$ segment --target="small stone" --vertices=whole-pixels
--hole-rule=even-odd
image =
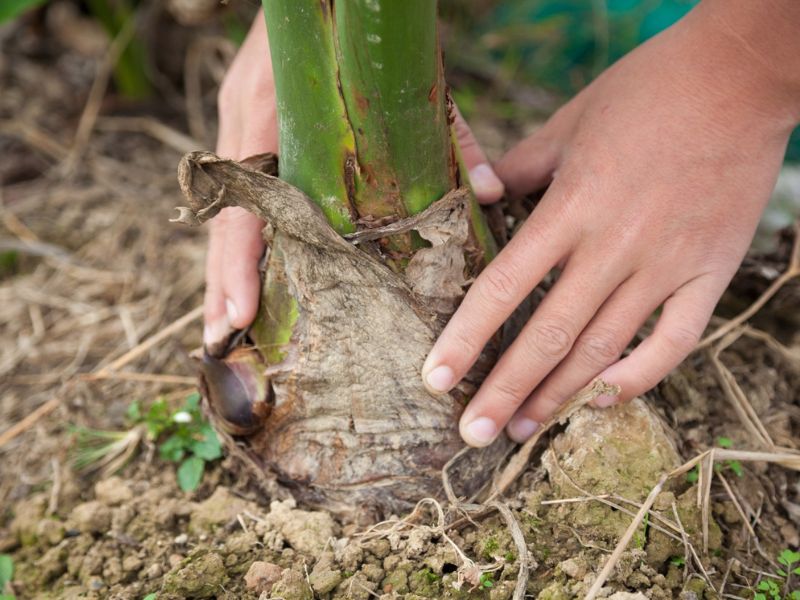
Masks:
[[[89,588],[94,591],[98,591],[102,589],[106,586],[105,582],[101,579],[97,578],[92,578],[89,583]]]
[[[588,571],[588,566],[585,559],[581,556],[579,557],[572,557],[560,563],[558,567],[563,573],[575,580],[582,580]]]
[[[320,511],[306,511],[295,509],[295,504],[293,500],[271,502],[270,511],[266,518],[267,525],[272,529],[280,532],[290,546],[299,552],[314,555],[322,552],[334,536],[335,524],[329,513]]]
[[[63,524],[55,519],[48,518],[40,521],[36,528],[36,536],[50,545],[56,545],[64,538],[65,532]]]
[[[198,534],[203,534],[207,531],[212,531],[236,519],[237,515],[245,511],[249,511],[255,513],[259,512],[258,508],[252,503],[233,495],[228,488],[219,485],[210,497],[196,505],[191,512],[189,531]]]
[[[136,512],[133,506],[129,505],[125,505],[112,509],[111,526],[111,530],[120,532],[124,531],[136,515]]]
[[[648,600],[646,595],[641,592],[635,592],[635,593],[624,591],[619,591],[609,596],[607,600]]]
[[[291,569],[285,569],[282,574],[280,579],[274,586],[271,592],[273,597],[279,597],[285,600],[313,600],[313,592],[302,574]]]
[[[112,476],[107,479],[97,482],[94,488],[96,500],[110,506],[116,506],[133,499],[133,493],[131,489],[125,481],[118,477]]]
[[[71,517],[80,531],[86,533],[103,533],[109,530],[111,523],[111,512],[108,507],[98,501],[94,500],[77,505],[71,513]]]
[[[44,515],[48,500],[43,494],[37,494],[15,504],[13,510],[14,517],[10,525],[10,529],[12,533],[19,541],[20,545],[27,546],[35,544],[37,540],[36,531],[39,522]]]
[[[221,555],[212,552],[195,556],[183,567],[167,574],[162,588],[165,593],[181,597],[210,598],[220,593],[222,587],[227,581],[224,564]]]
[[[382,560],[388,556],[391,550],[389,541],[381,538],[382,539],[375,539],[363,544],[365,550],[373,555],[377,558]]]
[[[275,583],[280,580],[283,569],[279,566],[272,563],[261,561],[254,561],[249,568],[244,577],[247,589],[256,592],[254,593],[270,592]]]
[[[337,587],[342,580],[342,575],[340,571],[328,570],[323,570],[319,571],[315,570],[310,575],[309,580],[315,593],[321,595],[327,594]]]
[[[129,555],[123,558],[122,567],[123,571],[127,573],[138,572],[143,566],[143,561],[138,557],[134,555]]]
[[[143,576],[148,580],[160,578],[163,573],[163,569],[159,563],[154,563],[148,567]]]
[[[176,553],[172,553],[168,558],[168,562],[171,568],[173,569],[181,564],[184,559],[183,555]]]
[[[175,545],[179,545],[180,546],[185,545],[188,541],[188,536],[186,533],[182,533],[175,537],[173,541]]]
[[[384,570],[380,566],[373,564],[366,564],[362,566],[361,571],[368,580],[374,582],[380,582],[384,575]]]

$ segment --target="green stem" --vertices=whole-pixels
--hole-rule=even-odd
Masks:
[[[355,202],[360,215],[368,217],[415,214],[422,211],[456,185],[456,175],[449,133],[446,102],[446,90],[438,45],[436,18],[437,2],[430,0],[380,1],[376,0],[350,0],[334,4],[340,81],[349,120],[355,133],[358,161]]]
[[[324,0],[263,0],[273,65],[279,123],[280,177],[299,188],[320,206],[331,224],[340,234],[355,231],[355,220],[350,200],[355,184],[355,142],[339,89],[337,63],[333,37],[333,25],[328,2]]]

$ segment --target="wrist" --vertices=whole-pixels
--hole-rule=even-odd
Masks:
[[[709,76],[728,78],[731,85],[736,86],[744,101],[761,111],[777,118],[782,125],[790,129],[800,123],[800,63],[797,59],[800,54],[800,2],[793,0],[762,0],[755,2],[740,0],[703,0],[687,17],[687,24],[696,29],[704,46],[714,54],[714,66],[721,72]]]

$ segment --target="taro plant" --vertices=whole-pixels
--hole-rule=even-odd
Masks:
[[[178,176],[189,206],[181,209],[177,220],[196,226],[228,206],[239,205],[268,220],[261,305],[254,325],[219,348],[209,348],[204,361],[203,386],[220,431],[247,454],[252,464],[273,472],[307,502],[338,512],[371,508],[403,511],[424,496],[441,495],[441,469],[463,446],[457,428],[459,414],[496,357],[500,340],[494,340],[461,385],[448,394],[432,395],[423,387],[420,374],[424,358],[472,279],[496,252],[494,241],[468,187],[452,129],[453,107],[444,78],[435,0],[322,0],[264,0],[277,100],[280,151],[278,180],[274,157],[253,158],[242,165],[202,152],[185,156]],[[501,440],[489,449],[464,455],[450,475],[457,492],[469,496],[484,485],[509,441]]]

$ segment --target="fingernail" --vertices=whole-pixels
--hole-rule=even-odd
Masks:
[[[495,423],[492,419],[485,417],[479,417],[463,427],[462,436],[465,442],[471,446],[478,447],[482,447],[491,443],[497,435],[497,427]]]
[[[425,377],[425,383],[429,389],[437,393],[441,393],[449,391],[455,383],[455,376],[453,370],[449,367],[445,365],[441,365],[431,370]]]
[[[529,439],[539,428],[540,424],[537,422],[527,418],[519,418],[511,421],[507,427],[507,431],[510,438],[516,442],[523,443]]]
[[[226,299],[225,301],[227,316],[229,323],[232,323],[236,321],[238,316],[238,311],[235,304],[230,299]]]
[[[594,403],[597,407],[602,408],[606,408],[611,406],[617,403],[619,397],[603,394],[594,399]]]
[[[470,170],[469,175],[471,185],[475,194],[479,199],[486,200],[496,200],[503,194],[504,188],[503,184],[497,176],[491,166],[486,163],[481,163]]]
[[[231,333],[232,329],[227,315],[223,315],[216,320],[206,324],[204,328],[203,339],[204,343],[207,348],[210,348],[222,342]]]

